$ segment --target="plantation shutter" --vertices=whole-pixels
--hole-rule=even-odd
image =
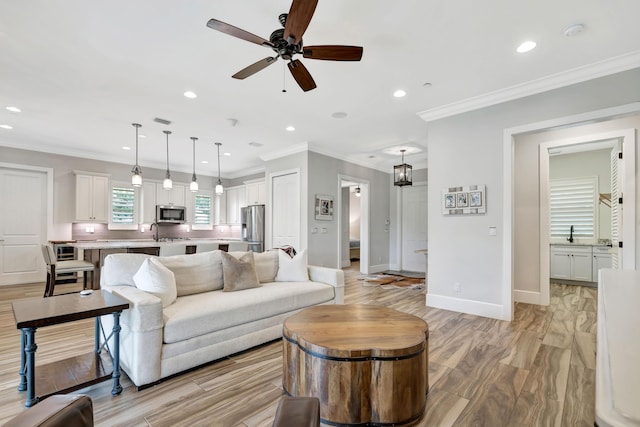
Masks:
[[[212,197],[208,195],[203,195],[199,194],[195,196],[194,221],[195,224],[212,224]]]
[[[551,220],[550,228],[551,238],[568,238],[570,234],[570,227],[574,227],[573,238],[595,239],[596,233],[596,211],[598,198],[597,189],[597,177],[588,177],[586,178],[560,179],[551,181],[550,196],[550,212]]]
[[[111,223],[116,224],[135,224],[135,190],[132,188],[126,188],[114,186],[112,187],[111,202],[112,200],[111,212]]]
[[[612,258],[612,268],[615,269],[619,268],[619,258],[618,247],[620,236],[620,223],[621,215],[619,202],[620,192],[619,172],[618,168],[619,160],[619,147],[614,147],[611,152],[611,233],[612,248],[611,252]]]

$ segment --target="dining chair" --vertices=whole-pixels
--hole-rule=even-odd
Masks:
[[[47,276],[44,297],[49,297],[54,295],[54,291],[57,274],[80,272],[84,272],[83,277],[83,289],[89,289],[87,278],[87,273],[91,273],[91,284],[94,280],[94,273],[95,267],[93,263],[82,260],[72,260],[58,261],[52,246],[44,243],[41,247],[47,270]]]

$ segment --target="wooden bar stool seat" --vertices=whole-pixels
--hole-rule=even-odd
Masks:
[[[41,248],[47,269],[47,274],[46,285],[44,293],[44,297],[48,297],[53,295],[55,286],[56,274],[80,272],[84,272],[83,279],[83,289],[88,289],[87,273],[91,274],[91,283],[93,283],[95,266],[90,262],[82,260],[78,260],[58,261],[53,248],[49,245],[43,244]]]

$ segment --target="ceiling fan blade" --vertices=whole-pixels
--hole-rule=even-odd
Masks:
[[[317,87],[312,77],[304,65],[298,60],[292,60],[288,65],[289,70],[298,84],[305,92],[316,88]]]
[[[320,45],[318,46],[305,46],[303,49],[303,57],[313,59],[339,61],[360,61],[363,53],[363,48],[358,46],[327,45]]]
[[[274,47],[270,41],[241,29],[231,25],[215,19],[211,19],[207,22],[207,26],[210,28],[227,34],[247,41],[261,45],[272,48]]]
[[[254,74],[272,64],[277,61],[278,56],[274,57],[267,57],[241,70],[233,75],[232,78],[239,79],[244,79]]]
[[[293,0],[286,22],[284,34],[284,39],[290,44],[297,44],[301,41],[302,37],[308,26],[314,13],[318,0]]]

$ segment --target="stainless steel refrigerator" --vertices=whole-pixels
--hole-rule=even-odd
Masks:
[[[241,208],[241,231],[242,240],[248,242],[249,246],[249,250],[256,252],[264,252],[265,220],[265,205],[252,205],[250,206]]]

